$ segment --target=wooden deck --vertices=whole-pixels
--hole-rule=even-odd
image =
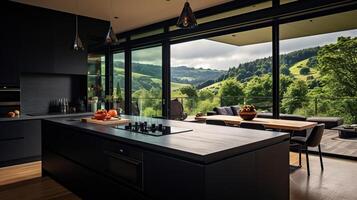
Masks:
[[[321,143],[321,148],[322,152],[330,154],[334,154],[339,155],[352,157],[357,158],[357,138],[349,139],[342,139],[338,137],[338,131],[335,130],[325,129],[323,137]],[[317,148],[312,148],[308,150],[318,151],[317,150]]]

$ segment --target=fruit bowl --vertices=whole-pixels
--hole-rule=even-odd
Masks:
[[[256,106],[250,105],[244,105],[240,110],[239,114],[242,119],[245,120],[249,121],[254,119],[256,117],[257,113],[255,107]]]

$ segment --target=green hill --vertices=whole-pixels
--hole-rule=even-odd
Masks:
[[[271,73],[272,67],[272,57],[268,57],[254,60],[250,62],[239,64],[238,67],[232,67],[227,71],[211,69],[195,68],[186,67],[186,66],[171,67],[171,87],[172,95],[180,96],[180,88],[191,85],[196,86],[198,90],[208,89],[215,93],[217,93],[223,81],[229,78],[235,78],[244,84],[257,75],[259,77]],[[280,57],[282,67],[287,67],[290,72],[290,76],[306,81],[319,77],[319,73],[315,66],[316,64],[316,57],[319,47],[304,49],[285,54]],[[134,91],[136,90],[143,89],[150,90],[156,88],[161,88],[162,72],[162,67],[157,65],[133,63],[133,78],[132,87]],[[124,84],[123,68],[118,68],[125,65],[123,62],[115,62],[114,67],[115,81]]]
[[[308,65],[309,59],[304,59],[306,60],[303,60],[294,64],[294,65],[290,67],[290,72],[295,78],[306,81],[312,77],[314,78],[318,78],[320,76],[318,70],[314,67],[309,67]],[[300,70],[304,68],[309,68],[310,72],[307,74],[301,74]]]

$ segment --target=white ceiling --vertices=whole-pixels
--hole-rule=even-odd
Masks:
[[[13,0],[13,1],[36,6],[71,13],[109,21],[111,19],[115,33],[118,33],[130,30],[179,16],[185,2],[185,0]],[[203,9],[231,1],[232,0],[190,0],[189,2],[194,12]],[[113,18],[118,16],[118,19]]]

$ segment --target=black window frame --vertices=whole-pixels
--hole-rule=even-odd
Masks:
[[[205,23],[192,30],[179,30],[169,31],[169,27],[176,23],[176,18],[157,23],[119,34],[118,37],[122,38],[126,37],[126,41],[118,45],[113,46],[108,53],[111,54],[114,52],[125,51],[125,114],[131,114],[131,66],[131,56],[132,50],[160,44],[162,47],[162,64],[163,70],[162,79],[162,99],[163,112],[162,114],[164,118],[169,118],[170,114],[170,53],[170,45],[185,42],[216,36],[268,27],[272,27],[272,50],[273,64],[272,68],[273,78],[273,118],[279,118],[280,110],[279,79],[280,81],[280,65],[279,58],[280,54],[279,37],[279,28],[281,24],[289,23],[311,18],[324,16],[353,10],[357,10],[357,2],[352,0],[313,0],[315,1],[302,0],[280,5],[280,0],[271,0],[272,7],[251,12],[240,15]],[[263,2],[267,2],[267,0],[247,0],[243,1],[234,1],[195,12],[197,17],[204,17],[235,9],[241,8]],[[164,33],[145,37],[134,40],[130,40],[131,35],[153,30],[164,27]],[[106,70],[110,73],[111,70]]]

